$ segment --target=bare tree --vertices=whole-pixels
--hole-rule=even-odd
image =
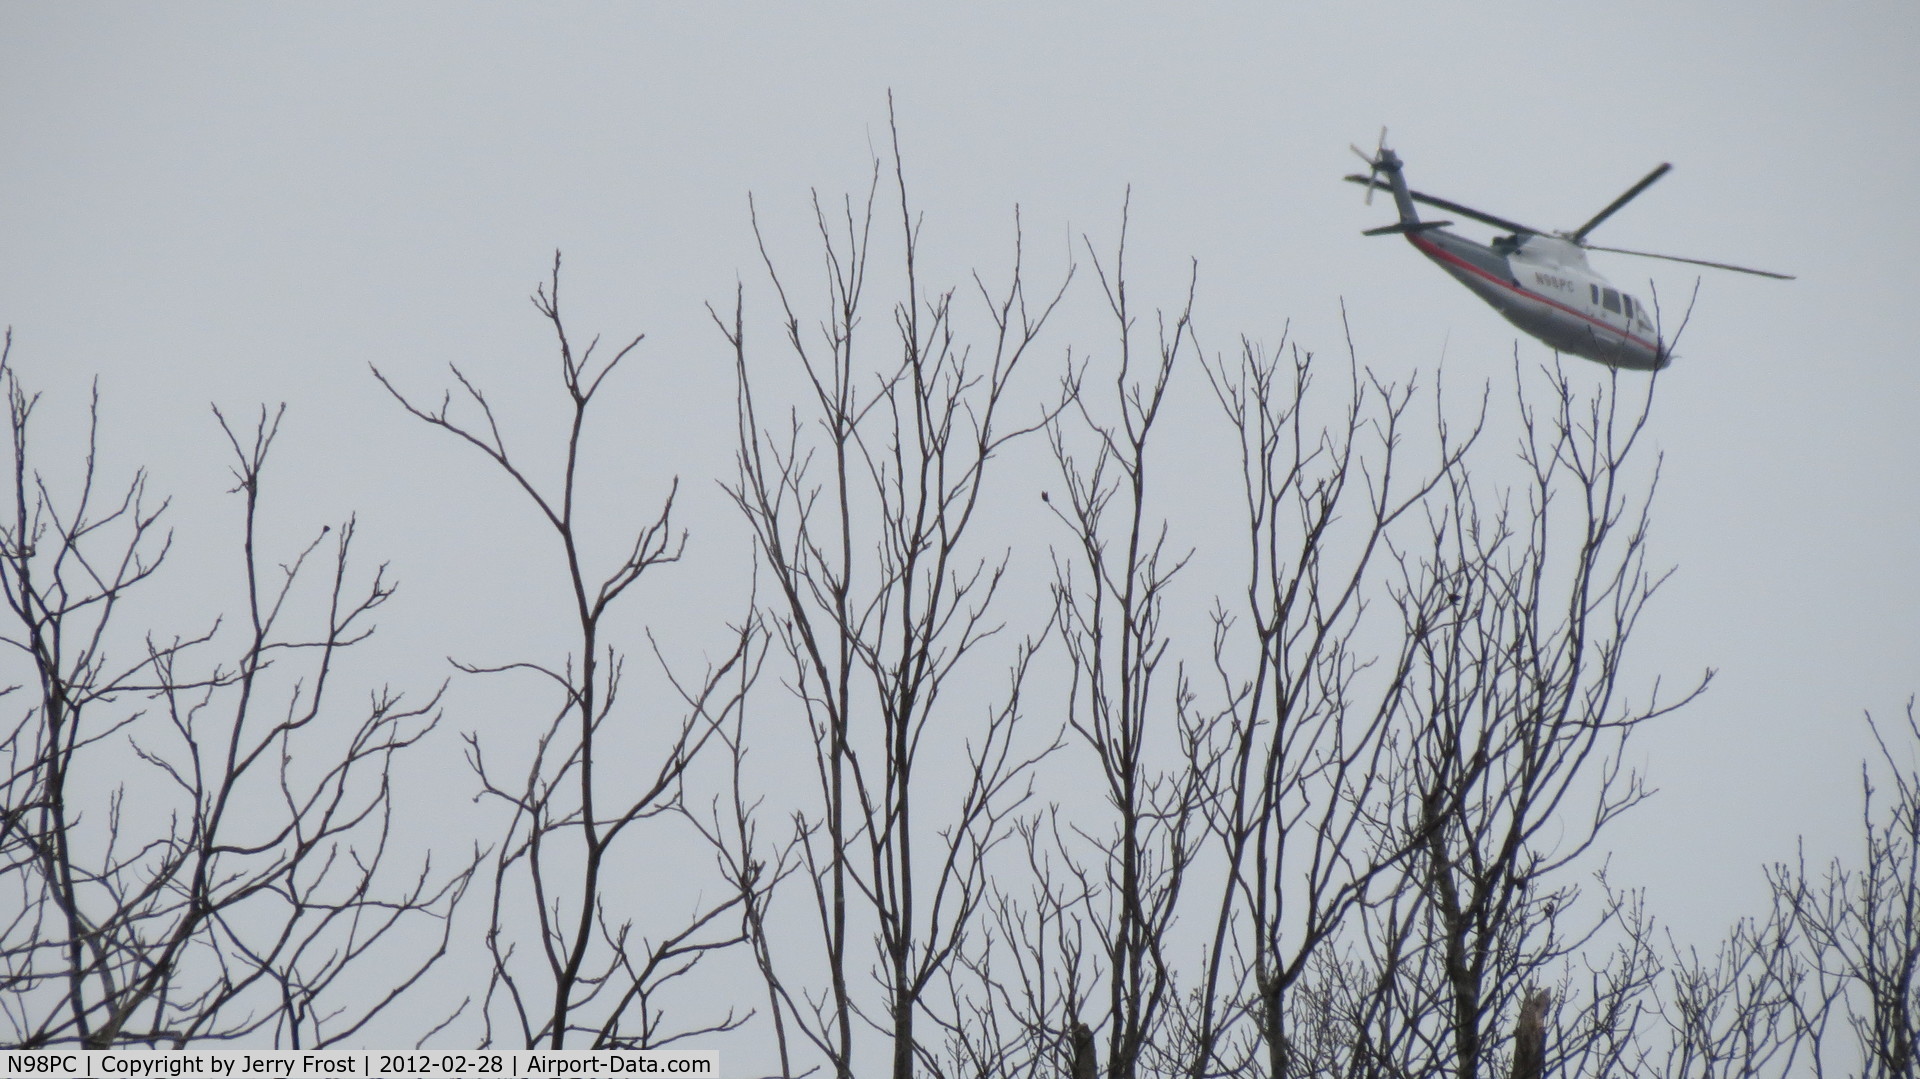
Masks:
[[[711,742],[737,736],[737,722],[762,635],[751,618],[734,630],[732,651],[694,684],[680,687],[685,712],[666,718],[619,709],[625,654],[606,633],[609,613],[650,570],[679,560],[687,538],[672,525],[676,479],[652,518],[630,526],[624,553],[601,571],[591,569],[581,521],[590,510],[581,488],[582,436],[595,396],[643,338],[635,337],[606,360],[595,359],[598,338],[577,354],[560,314],[558,253],[549,282],[536,290],[532,302],[555,333],[560,378],[572,415],[562,438],[564,467],[558,481],[540,481],[509,450],[492,406],[481,389],[454,367],[468,419],[456,418],[451,390],[429,409],[402,395],[377,369],[373,373],[409,413],[478,449],[521,490],[556,539],[577,636],[566,656],[455,666],[470,675],[530,675],[552,686],[558,703],[539,729],[530,752],[515,746],[504,769],[479,733],[468,733],[468,757],[485,798],[506,807],[506,824],[490,853],[492,893],[486,945],[492,971],[484,1007],[484,1045],[505,1035],[531,1046],[563,1047],[577,1034],[594,1048],[651,1048],[735,1029],[746,1017],[731,1010],[679,1024],[668,1021],[663,1007],[676,982],[707,956],[747,940],[740,913],[755,908],[758,884],[736,875],[717,898],[699,899],[681,922],[638,926],[612,888],[616,849],[638,849],[646,829],[688,820],[699,808],[684,793],[688,769]],[[650,730],[651,761],[613,733],[621,726]],[[620,752],[617,769],[602,766],[608,752]]]
[[[129,625],[173,550],[165,499],[154,502],[144,470],[113,486],[97,459],[101,410],[96,387],[78,462],[42,465],[32,422],[38,402],[10,367],[11,333],[0,360],[7,395],[13,493],[0,535],[0,578],[9,611],[5,694],[19,709],[0,739],[0,885],[8,896],[0,939],[0,1020],[11,1045],[173,1046],[232,1038],[289,1047],[321,1047],[361,1035],[447,953],[451,915],[474,869],[470,862],[436,870],[429,855],[408,869],[394,833],[396,765],[438,723],[438,691],[418,703],[380,686],[357,706],[341,701],[335,671],[345,652],[373,634],[373,614],[395,591],[381,568],[368,575],[353,567],[354,520],[320,528],[305,546],[278,557],[262,549],[260,528],[266,466],[284,410],[262,410],[250,432],[214,411],[232,453],[233,493],[242,496],[237,566],[240,616],[191,631]]]
[[[1012,954],[992,977],[1029,1047],[1017,1073],[1084,1066],[1074,1035],[1098,1018],[1108,1074],[1479,1073],[1512,1030],[1524,1030],[1542,1068],[1606,1072],[1637,1055],[1637,1022],[1660,968],[1637,897],[1605,888],[1591,910],[1570,878],[1608,823],[1646,795],[1618,752],[1632,729],[1686,703],[1705,687],[1634,707],[1618,689],[1625,643],[1662,577],[1645,566],[1650,485],[1633,468],[1651,397],[1629,406],[1615,382],[1583,397],[1560,370],[1548,372],[1545,411],[1519,390],[1521,485],[1509,489],[1469,456],[1486,424],[1486,401],[1463,433],[1452,428],[1437,393],[1431,439],[1412,464],[1414,387],[1383,382],[1350,360],[1332,424],[1315,425],[1311,354],[1283,364],[1249,341],[1236,365],[1209,363],[1205,372],[1242,449],[1248,569],[1244,605],[1217,604],[1210,651],[1220,703],[1204,708],[1181,668],[1182,646],[1162,618],[1184,560],[1154,512],[1150,445],[1180,354],[1192,345],[1191,301],[1163,320],[1156,355],[1138,364],[1122,255],[1095,263],[1119,336],[1111,404],[1076,367],[1062,396],[1079,422],[1049,426],[1065,496],[1045,501],[1073,535],[1072,557],[1056,557],[1056,609],[1071,678],[1068,715],[1113,815],[1110,824],[1055,808],[1022,829],[1036,884],[1025,899],[1005,888],[994,915]],[[1191,874],[1219,870],[1203,884],[1215,901],[1200,950],[1171,950]],[[1625,941],[1571,994],[1563,966],[1605,930]],[[1543,979],[1560,1011],[1520,1009]],[[1104,984],[1101,1016],[1089,1014],[1088,971]],[[1202,829],[1218,844],[1219,863],[1199,861]],[[1579,1041],[1555,1045],[1545,1032],[1556,1023]],[[1363,618],[1370,605],[1398,618],[1394,626]]]
[[[1089,866],[1063,847],[1060,857],[1078,870],[1083,916],[1097,938],[1106,979],[1107,1074],[1132,1077],[1151,1051],[1174,989],[1175,959],[1163,949],[1199,839],[1203,773],[1193,765],[1199,718],[1191,713],[1192,692],[1183,669],[1162,672],[1171,642],[1162,622],[1167,592],[1189,555],[1168,548],[1168,528],[1148,507],[1153,438],[1174,370],[1183,355],[1193,353],[1191,277],[1185,304],[1172,316],[1161,315],[1157,347],[1144,362],[1135,357],[1136,335],[1126,276],[1124,210],[1119,245],[1109,266],[1090,250],[1117,333],[1112,402],[1096,401],[1083,384],[1084,368],[1070,372],[1062,398],[1071,401],[1091,450],[1076,451],[1077,440],[1058,419],[1048,430],[1064,483],[1064,499],[1050,506],[1071,532],[1071,555],[1055,555],[1055,603],[1071,677],[1067,715],[1114,815],[1109,822],[1075,824],[1075,834],[1095,839]],[[1066,1016],[1076,1034],[1083,1026],[1079,1015]],[[1075,1068],[1083,1058],[1075,1044]]]
[[[1908,1078],[1916,1072],[1915,1046],[1920,1036],[1920,824],[1920,724],[1909,701],[1904,726],[1888,727],[1867,716],[1880,757],[1862,764],[1862,860],[1835,857],[1821,873],[1810,869],[1803,849],[1799,859],[1766,868],[1773,908],[1764,918],[1741,919],[1710,958],[1674,943],[1667,971],[1670,988],[1658,1003],[1669,1035],[1664,1045],[1642,1053],[1639,1071],[1668,1076],[1849,1075]]]
[[[1004,656],[1007,682],[996,694],[953,694],[961,678],[979,686],[983,646],[1003,629],[994,611],[1007,568],[1007,553],[979,549],[973,537],[997,454],[1047,418],[1008,421],[1009,389],[1061,293],[1029,306],[1017,237],[1011,279],[999,290],[974,277],[990,326],[981,345],[969,347],[953,290],[930,292],[920,277],[920,221],[909,204],[896,131],[891,180],[898,207],[901,296],[892,312],[895,333],[870,351],[860,331],[881,173],[878,161],[864,206],[849,199],[834,217],[814,198],[829,302],[816,328],[799,314],[763,237],[760,247],[779,306],[787,350],[811,392],[804,405],[774,420],[762,396],[763,370],[748,344],[743,298],[730,319],[715,317],[735,354],[739,388],[739,473],[728,489],[748,524],[775,596],[765,616],[790,664],[788,687],[814,747],[819,800],[795,813],[794,852],[802,866],[821,949],[817,978],[784,975],[778,945],[764,950],[766,979],[793,1029],[841,1076],[852,1076],[860,1027],[885,1038],[895,1079],[944,1068],[934,1031],[955,1032],[964,1020],[937,1010],[933,986],[951,971],[988,895],[988,854],[1007,837],[1050,739],[1022,737],[1022,690],[1040,634],[1015,639]],[[861,940],[872,939],[874,995],[859,980]],[[942,758],[936,772],[924,768],[930,752]]]
[[[1836,857],[1821,878],[1809,872],[1803,853],[1799,863],[1775,865],[1768,874],[1775,898],[1777,927],[1772,934],[1784,949],[1788,929],[1795,935],[1809,983],[1798,999],[1797,1030],[1817,1074],[1859,1066],[1861,1075],[1889,1079],[1920,1075],[1920,831],[1920,722],[1909,700],[1904,727],[1889,729],[1868,716],[1884,768],[1868,762],[1862,766],[1862,862],[1851,865]],[[1852,1046],[1831,1045],[1828,1027],[1837,1016],[1852,1035]],[[1858,1064],[1836,1064],[1832,1057],[1853,1048]],[[1892,795],[1882,802],[1875,772],[1882,772]]]
[[[1664,575],[1648,569],[1646,547],[1652,484],[1630,467],[1651,405],[1651,382],[1637,405],[1625,401],[1616,377],[1588,396],[1576,392],[1565,372],[1548,372],[1546,410],[1519,400],[1521,490],[1495,492],[1460,465],[1453,468],[1426,516],[1425,544],[1395,547],[1399,573],[1391,593],[1403,621],[1401,733],[1392,746],[1393,820],[1384,840],[1393,847],[1415,840],[1404,885],[1376,920],[1370,947],[1379,979],[1367,1041],[1378,1066],[1408,1075],[1443,1070],[1467,1079],[1491,1067],[1504,1017],[1517,1009],[1529,984],[1554,978],[1558,964],[1585,946],[1622,908],[1610,901],[1594,916],[1575,910],[1582,890],[1566,876],[1595,845],[1606,825],[1647,796],[1639,777],[1624,764],[1619,747],[1635,728],[1689,701],[1705,687],[1706,679],[1674,701],[1633,704],[1619,685],[1626,641]],[[1637,986],[1651,978],[1641,950],[1620,976]]]
[[[1252,1018],[1265,1075],[1294,1075],[1304,1033],[1290,1029],[1302,1014],[1290,998],[1323,949],[1338,942],[1348,915],[1374,895],[1377,882],[1410,854],[1414,840],[1376,843],[1369,826],[1391,793],[1389,742],[1410,671],[1406,663],[1370,683],[1364,615],[1376,557],[1384,554],[1401,519],[1419,508],[1473,447],[1484,421],[1484,407],[1464,437],[1443,437],[1433,460],[1407,463],[1409,415],[1417,390],[1363,373],[1350,343],[1346,371],[1333,377],[1331,396],[1315,389],[1315,357],[1296,348],[1268,351],[1243,341],[1237,366],[1218,361],[1207,367],[1209,383],[1240,444],[1246,565],[1244,603],[1217,607],[1212,655],[1222,704],[1208,736],[1217,743],[1212,820],[1226,862],[1200,996],[1194,1009],[1187,1075],[1215,1075],[1224,1037],[1238,1015]],[[1322,410],[1334,417],[1315,430],[1313,416]],[[1324,1026],[1324,1015],[1302,1019]]]
[[[1742,920],[1708,960],[1695,948],[1675,948],[1668,971],[1671,987],[1661,1009],[1670,1033],[1663,1054],[1648,1062],[1651,1074],[1700,1077],[1790,1075],[1808,1040],[1803,1033],[1810,984],[1790,918],[1779,912],[1767,921]]]

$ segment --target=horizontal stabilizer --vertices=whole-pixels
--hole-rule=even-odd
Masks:
[[[1404,233],[1417,233],[1450,226],[1454,223],[1450,221],[1422,221],[1410,223],[1399,223],[1363,231],[1363,235],[1370,236],[1375,236]]]

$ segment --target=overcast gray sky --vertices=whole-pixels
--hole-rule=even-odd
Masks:
[[[455,360],[499,386],[550,360],[542,328],[524,300],[560,247],[577,330],[647,334],[633,445],[689,479],[692,521],[718,520],[731,404],[728,359],[702,308],[759,272],[746,213],[749,191],[777,236],[805,241],[807,192],[861,189],[893,95],[931,255],[950,277],[1003,265],[1016,203],[1038,263],[1058,267],[1080,230],[1109,238],[1129,184],[1141,289],[1169,299],[1191,256],[1199,261],[1201,340],[1226,349],[1242,334],[1338,352],[1343,299],[1362,361],[1394,377],[1444,364],[1449,386],[1509,383],[1517,332],[1402,243],[1358,235],[1388,218],[1338,179],[1385,123],[1415,186],[1524,221],[1572,228],[1661,160],[1676,170],[1600,230],[1598,241],[1796,273],[1792,283],[1710,273],[1672,369],[1662,375],[1651,433],[1665,456],[1653,555],[1679,567],[1637,641],[1642,668],[1681,681],[1710,665],[1721,672],[1706,698],[1639,744],[1662,797],[1617,832],[1616,879],[1649,887],[1655,910],[1702,940],[1760,901],[1759,863],[1788,855],[1801,832],[1816,854],[1851,844],[1865,709],[1893,716],[1920,686],[1920,283],[1912,249],[1920,234],[1920,9],[1910,4],[1660,3],[1435,5],[1374,0],[1366,4],[1050,5],[7,5],[0,8],[0,320],[14,327],[16,366],[74,408],[87,379],[101,376],[113,452],[201,507],[226,478],[205,404],[292,403],[282,467],[315,522],[360,509],[372,552],[391,560],[406,589],[390,640],[432,668],[515,602],[477,594],[461,571],[491,565],[421,521],[458,518],[475,464],[406,423],[366,373],[369,361],[424,390]],[[1694,286],[1688,268],[1600,254],[1595,268],[1644,297],[1649,276],[1670,303]],[[1545,359],[1545,346],[1519,339],[1523,362]]]

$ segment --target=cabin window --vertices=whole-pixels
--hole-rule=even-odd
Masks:
[[[1597,285],[1590,283],[1590,291],[1593,304],[1598,304],[1600,301],[1599,289]]]
[[[1609,311],[1617,313],[1621,312],[1620,294],[1615,289],[1607,288],[1602,291],[1602,304]]]
[[[1635,302],[1631,296],[1623,293],[1621,297],[1624,312],[1631,318],[1635,312]]]

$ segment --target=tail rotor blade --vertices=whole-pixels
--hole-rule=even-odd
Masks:
[[[1379,163],[1384,160],[1385,150],[1385,139],[1387,135],[1387,128],[1384,124],[1380,131],[1373,160],[1375,165],[1370,169],[1368,186],[1365,201],[1368,206],[1371,202],[1371,197],[1376,186],[1374,182],[1379,172]]]
[[[1384,125],[1380,132],[1375,153],[1370,157],[1356,145],[1350,143],[1350,150],[1368,165],[1369,171],[1365,181],[1367,188],[1365,195],[1365,204],[1370,206],[1374,191],[1377,186],[1377,179],[1383,154],[1387,129]]]
[[[1365,181],[1367,188],[1365,199],[1365,204],[1370,206],[1373,192],[1376,185],[1375,181],[1378,171],[1378,157],[1370,157],[1356,145],[1350,144],[1350,150],[1358,157],[1367,164],[1369,170]]]

